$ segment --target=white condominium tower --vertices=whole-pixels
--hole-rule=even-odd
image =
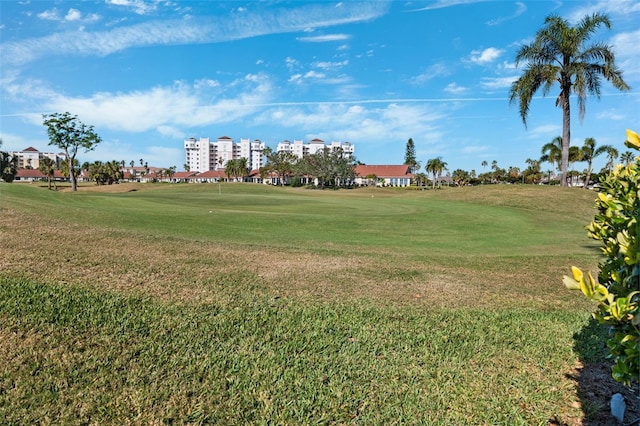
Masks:
[[[266,159],[264,154],[265,144],[259,140],[242,139],[237,143],[227,136],[223,136],[212,142],[209,138],[190,138],[184,141],[184,146],[186,154],[186,164],[191,172],[201,172],[224,169],[228,161],[243,158],[247,158],[248,166],[253,170],[257,170],[265,165]],[[324,141],[316,138],[306,144],[301,140],[290,141],[286,140],[277,145],[276,152],[290,152],[300,158],[317,153],[326,147],[332,150],[342,149],[344,155],[353,157],[354,145],[348,142],[341,142],[333,141],[329,145],[325,145]]]
[[[328,148],[334,151],[340,148],[342,149],[344,155],[349,156],[353,156],[354,150],[354,145],[348,142],[341,142],[333,141],[327,146],[322,139],[312,139],[308,144],[304,144],[302,140],[295,140],[291,142],[287,140],[279,143],[276,150],[278,152],[289,152],[295,154],[298,158],[302,158],[306,156],[315,154],[325,148]]]
[[[227,136],[223,136],[212,142],[209,138],[190,138],[184,141],[184,146],[186,154],[186,164],[191,172],[203,172],[211,170],[215,170],[224,169],[228,161],[242,158],[246,158],[248,165],[252,170],[257,170],[265,164],[263,151],[265,147],[264,143],[259,140],[241,139],[239,143],[234,142],[233,139]]]

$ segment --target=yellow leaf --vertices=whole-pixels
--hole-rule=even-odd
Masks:
[[[635,132],[627,128],[626,132],[628,145],[630,145],[638,149],[640,149],[640,136]]]
[[[567,289],[572,290],[580,290],[580,283],[571,277],[565,275],[563,278],[563,282]]]
[[[578,282],[582,281],[583,277],[583,272],[578,268],[574,266],[572,266],[572,274],[574,279]]]

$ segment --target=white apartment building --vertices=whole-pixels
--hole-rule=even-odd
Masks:
[[[277,145],[276,152],[289,152],[295,154],[298,158],[302,158],[308,155],[312,155],[320,151],[325,148],[329,148],[332,150],[342,149],[345,156],[346,155],[353,156],[354,150],[354,145],[348,142],[343,142],[333,141],[327,146],[323,140],[316,138],[306,144],[301,140],[295,140],[291,142],[287,140],[281,142]]]
[[[264,154],[265,144],[261,141],[242,138],[237,143],[231,138],[227,136],[221,136],[216,141],[212,141],[208,138],[190,138],[184,141],[184,145],[186,157],[186,164],[192,172],[203,172],[224,169],[228,161],[234,159],[246,158],[251,170],[257,170],[265,165],[266,159]],[[316,138],[306,144],[301,140],[290,141],[286,140],[277,145],[276,152],[291,152],[299,158],[314,154],[327,147],[333,150],[342,149],[345,155],[353,156],[354,150],[354,145],[348,142],[341,142],[333,141],[327,146],[323,140]]]
[[[7,153],[12,157],[18,157],[18,168],[23,169],[25,168],[38,169],[40,165],[40,160],[44,158],[49,158],[53,161],[57,168],[59,168],[61,163],[66,157],[65,153],[58,154],[41,152],[31,146],[21,151],[11,151]]]
[[[231,138],[227,136],[221,136],[216,141],[212,141],[208,138],[190,138],[184,141],[184,145],[186,156],[186,164],[191,172],[203,172],[214,170],[224,169],[228,161],[242,158],[246,158],[250,169],[256,170],[263,166],[265,162],[263,152],[265,148],[264,143],[259,140],[242,139],[237,143]]]

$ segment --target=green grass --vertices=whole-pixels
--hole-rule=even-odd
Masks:
[[[575,189],[509,186],[425,191],[354,190],[324,191],[244,185],[182,185],[143,185],[133,192],[53,192],[33,185],[1,184],[0,189],[0,270],[0,417],[8,424],[42,423],[133,424],[546,424],[551,421],[570,422],[581,417],[575,383],[566,377],[580,360],[601,359],[602,337],[588,323],[589,304],[562,286],[561,277],[573,264],[594,268],[598,253],[583,229],[593,214],[593,193]]]

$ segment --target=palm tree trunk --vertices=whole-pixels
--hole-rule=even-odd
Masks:
[[[583,187],[585,189],[588,187],[591,175],[592,162],[590,161],[588,161],[587,173],[586,174],[585,181]]]
[[[567,87],[561,95],[562,108],[563,112],[563,130],[562,145],[561,168],[561,186],[567,186],[567,176],[568,164],[570,141],[570,113],[569,90]]]

